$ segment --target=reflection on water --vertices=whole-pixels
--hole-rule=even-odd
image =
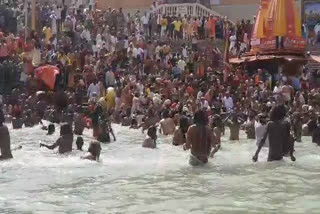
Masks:
[[[53,143],[57,138],[59,131],[53,136],[48,136],[38,127],[11,132],[12,147],[23,144],[23,150],[13,152],[16,159],[0,163],[0,213],[122,213],[245,213],[320,213],[320,155],[320,148],[310,142],[310,138],[305,138],[303,143],[296,145],[296,163],[285,160],[281,162],[266,163],[267,150],[262,150],[258,164],[251,163],[251,158],[256,148],[254,142],[245,140],[244,134],[240,143],[231,143],[224,139],[223,148],[209,164],[202,168],[193,168],[188,165],[188,153],[177,147],[171,146],[171,139],[167,137],[160,137],[157,150],[143,149],[141,145],[144,138],[140,131],[114,126],[118,142],[102,146],[101,163],[92,162],[78,159],[83,153],[76,151],[66,156],[58,155],[54,152],[39,147],[39,143]],[[84,139],[87,147],[90,140],[91,131],[86,131]]]

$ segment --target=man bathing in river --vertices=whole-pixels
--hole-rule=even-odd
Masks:
[[[60,129],[60,136],[56,142],[55,144],[51,145],[40,144],[40,147],[45,147],[52,150],[56,148],[57,147],[59,147],[59,153],[62,154],[72,151],[73,137],[72,127],[68,124],[63,124]]]
[[[296,159],[293,154],[294,152],[294,141],[291,137],[290,130],[290,124],[284,120],[286,115],[286,111],[284,106],[280,105],[273,108],[271,112],[270,120],[272,120],[268,123],[266,132],[257,149],[256,153],[253,157],[253,161],[255,162],[258,160],[258,156],[260,152],[266,141],[267,137],[269,137],[269,150],[268,161],[278,161],[283,159],[283,157],[289,153],[292,161],[295,161]]]
[[[5,118],[1,109],[0,112],[0,152],[1,150],[0,160],[4,160],[13,158],[11,151],[10,139],[10,135],[7,126],[4,125]]]
[[[208,161],[212,146],[212,142],[214,142],[213,135],[211,129],[207,126],[208,122],[205,111],[199,110],[201,111],[196,112],[194,116],[194,125],[190,127],[187,133],[187,141],[185,145],[184,144],[184,149],[187,150],[191,149],[191,154],[189,162],[191,166],[200,166],[204,165],[209,162]]]

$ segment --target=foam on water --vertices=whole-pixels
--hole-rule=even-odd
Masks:
[[[280,162],[266,163],[267,149],[262,150],[258,163],[252,163],[251,158],[256,149],[255,142],[246,140],[243,134],[240,142],[231,143],[227,141],[228,133],[223,140],[223,148],[207,166],[200,168],[193,168],[188,165],[189,152],[183,151],[181,147],[171,147],[171,138],[159,136],[158,149],[152,150],[140,147],[145,136],[139,131],[114,125],[114,129],[117,137],[117,142],[103,146],[100,163],[82,160],[79,158],[83,153],[75,151],[68,155],[59,155],[52,151],[39,147],[39,142],[51,144],[58,138],[59,130],[51,137],[37,127],[11,131],[12,148],[22,144],[23,149],[13,153],[15,159],[8,161],[0,162],[0,213],[135,213],[249,213],[320,213],[320,162],[320,148],[310,142],[310,138],[304,138],[304,143],[297,144],[296,151],[297,162],[293,163],[287,159]],[[91,138],[92,131],[87,130],[84,137],[86,150]]]

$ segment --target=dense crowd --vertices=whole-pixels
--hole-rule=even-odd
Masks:
[[[79,6],[71,9],[62,6],[48,5],[37,5],[38,15],[37,29],[29,33],[17,22],[15,31],[4,27],[0,36],[0,77],[2,113],[0,118],[2,133],[8,132],[3,122],[12,123],[14,129],[34,126],[45,120],[55,123],[62,123],[60,132],[61,136],[54,145],[40,145],[52,149],[59,147],[60,154],[72,150],[73,135],[77,135],[77,147],[81,150],[83,143],[82,135],[85,128],[92,128],[94,137],[97,141],[106,143],[116,139],[112,129],[112,122],[135,129],[147,130],[148,138],[142,143],[144,147],[155,148],[158,128],[162,135],[173,135],[173,145],[183,145],[184,149],[191,149],[192,156],[190,163],[194,166],[208,162],[209,155],[213,156],[221,146],[221,137],[224,133],[225,126],[230,128],[230,140],[239,140],[239,131],[245,128],[249,139],[257,139],[258,151],[253,159],[257,161],[257,155],[265,142],[270,146],[269,161],[277,160],[289,153],[293,161],[293,138],[300,143],[302,135],[313,135],[313,140],[320,145],[320,125],[317,117],[320,110],[320,91],[317,87],[314,71],[305,70],[302,75],[288,76],[284,72],[271,75],[267,70],[248,71],[240,67],[235,69],[223,63],[221,51],[215,45],[214,40],[226,37],[225,30],[227,20],[212,16],[199,18],[177,16],[161,16],[151,13],[128,15],[123,14],[122,9],[101,11]],[[227,29],[230,33],[231,49],[235,48],[239,51],[241,46],[249,47],[251,23],[242,21]],[[35,70],[48,65],[55,66],[59,71],[49,83],[35,74]],[[95,142],[90,144],[88,159],[99,159],[101,147]],[[16,17],[25,16],[23,6],[7,4],[4,9],[17,11]],[[11,157],[8,146],[1,146],[2,158]],[[54,124],[42,127],[51,135],[54,131]],[[206,41],[207,47],[204,51],[198,45],[200,41]],[[0,138],[0,142],[7,142],[7,138]]]

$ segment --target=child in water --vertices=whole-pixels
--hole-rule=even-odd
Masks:
[[[54,124],[49,124],[49,126],[48,127],[44,126],[43,125],[42,130],[44,130],[48,131],[47,134],[47,135],[51,135],[55,132],[55,128]]]
[[[80,158],[83,159],[95,161],[99,161],[101,150],[101,146],[99,142],[91,142],[89,147],[88,149],[88,153],[84,156]]]
[[[60,136],[56,142],[55,144],[51,145],[40,144],[40,147],[45,147],[52,150],[56,148],[57,147],[59,147],[59,153],[62,154],[73,151],[72,150],[73,138],[72,126],[71,128],[70,124],[63,124],[60,129]]]
[[[157,130],[155,126],[153,126],[149,128],[147,133],[147,137],[144,141],[142,146],[145,148],[152,148],[152,149],[156,148],[157,132]]]

